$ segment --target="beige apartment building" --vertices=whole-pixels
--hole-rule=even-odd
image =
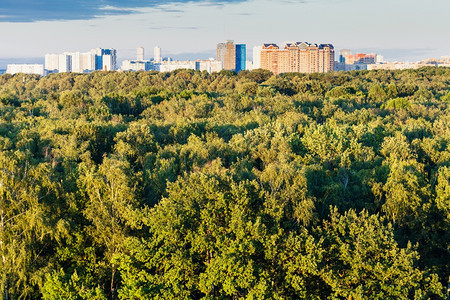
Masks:
[[[275,44],[264,44],[260,53],[261,57],[260,60],[261,68],[268,70],[275,74],[290,72],[289,61],[289,50],[285,49],[281,49]]]
[[[278,74],[292,72],[313,73],[317,72],[321,73],[333,71],[334,69],[334,47],[330,44],[311,44],[304,42],[300,42],[296,43],[289,43],[285,45],[284,49],[280,49],[276,44],[264,44],[260,52],[261,68],[268,70],[275,74]]]

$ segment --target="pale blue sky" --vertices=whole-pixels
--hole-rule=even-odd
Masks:
[[[172,56],[178,58],[206,58],[215,55],[215,45],[228,39],[247,44],[249,57],[253,46],[269,42],[282,43],[290,41],[303,41],[334,44],[336,49],[348,48],[354,51],[377,52],[389,60],[416,60],[450,54],[450,0],[379,0],[375,1],[359,0],[288,0],[210,1],[99,0],[0,0],[0,63],[12,58],[23,58],[24,61],[42,57],[47,53],[59,53],[65,51],[87,51],[94,47],[116,48],[120,59],[134,58],[137,46],[142,46],[146,49],[145,57],[150,58],[153,54],[153,47],[157,45],[163,48],[163,56]]]

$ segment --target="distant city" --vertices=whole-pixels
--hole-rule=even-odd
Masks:
[[[55,73],[71,72],[76,73],[89,73],[95,71],[151,71],[168,72],[179,69],[189,69],[203,71],[210,73],[225,70],[239,72],[245,70],[263,69],[268,70],[275,74],[294,72],[309,73],[322,73],[334,71],[373,70],[379,69],[388,70],[415,69],[426,66],[441,66],[450,67],[450,55],[443,56],[439,59],[432,58],[416,62],[385,62],[382,55],[374,53],[353,53],[348,49],[343,49],[339,52],[339,56],[335,60],[335,50],[333,44],[320,44],[304,42],[286,43],[283,48],[273,43],[264,44],[253,48],[253,60],[247,60],[247,49],[245,44],[236,44],[231,40],[222,43],[218,43],[216,49],[216,58],[180,61],[173,60],[169,57],[163,58],[162,49],[157,46],[153,48],[153,59],[145,59],[145,50],[142,46],[136,49],[136,59],[122,60],[121,67],[117,63],[117,51],[113,49],[96,48],[86,52],[66,52],[58,54],[53,53],[45,54],[45,64],[8,64],[6,70],[0,70],[0,74],[4,73],[13,74],[19,73],[40,75],[44,76]]]

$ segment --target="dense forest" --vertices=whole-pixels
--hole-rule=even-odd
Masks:
[[[97,72],[89,74],[55,74],[44,77],[20,74],[0,76],[0,293],[8,299],[445,299],[450,266],[450,68],[424,68],[417,70],[393,71],[362,71],[319,74],[286,74],[275,76],[264,70],[212,73],[184,70],[168,73],[146,72]]]

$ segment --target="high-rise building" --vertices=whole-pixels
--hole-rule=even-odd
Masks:
[[[268,44],[264,44],[260,53],[261,57],[260,60],[261,64],[260,68],[268,70],[275,74],[283,73],[288,65],[287,63],[283,63],[287,56],[288,50],[280,49],[278,45],[273,43]]]
[[[57,54],[46,54],[45,57],[45,69],[49,72],[51,73],[58,72],[59,68],[59,55]]]
[[[319,68],[318,72],[323,73],[327,72],[334,71],[334,61],[335,57],[334,46],[331,44],[320,44],[319,47],[319,65],[318,63]]]
[[[103,63],[102,61],[103,49],[101,48],[94,48],[96,49],[92,49],[91,52],[95,57],[95,63],[94,70],[102,70]]]
[[[154,62],[156,63],[160,63],[162,61],[161,52],[161,48],[157,46],[155,46],[154,49]]]
[[[137,61],[143,61],[144,59],[144,48],[142,47],[138,47],[137,50]]]
[[[334,71],[334,47],[330,44],[323,44],[319,45],[313,43],[299,42],[296,43],[289,43],[285,45],[284,49],[280,49],[277,44],[264,44],[259,52],[260,52],[260,67],[263,69],[270,70],[272,73],[277,74],[291,72],[301,72],[305,73],[324,72]]]
[[[72,62],[71,68],[70,72],[82,73],[81,59],[80,55],[82,54],[80,52],[76,52],[74,53],[70,53]]]
[[[224,71],[225,70],[233,70],[233,72],[236,68],[236,48],[234,42],[235,41],[229,40],[225,43],[221,43],[217,44],[217,61],[221,61],[223,66]]]
[[[308,56],[307,54],[308,61],[307,59],[308,67],[307,73],[312,73],[319,72],[319,47],[317,44],[313,43],[306,48]]]
[[[262,46],[255,46],[253,49],[253,69],[257,69],[261,68],[261,54]]]
[[[111,71],[115,69],[114,66],[113,56],[110,54],[105,54],[103,55],[102,56],[102,70],[107,71]]]
[[[221,43],[217,44],[217,61],[222,62],[223,70],[230,70],[234,71],[239,72],[246,69],[246,44],[234,44],[235,41],[229,40],[225,43]]]
[[[59,55],[58,68],[58,72],[71,72],[72,67],[71,66],[71,57],[70,53],[67,52]]]
[[[296,44],[299,50],[299,72],[304,73],[308,73],[310,69],[309,64],[310,60],[309,55],[309,48],[310,44],[306,42],[300,42]]]
[[[96,48],[84,53],[76,52],[66,52],[62,54],[45,54],[45,68],[49,73],[58,72],[77,72],[81,73],[90,72],[96,70],[115,70],[117,61],[115,49],[108,49]]]
[[[236,44],[235,53],[236,58],[235,63],[235,71],[238,72],[245,70],[246,70],[246,45],[244,44]]]
[[[94,56],[91,52],[87,52],[85,53],[81,53],[80,56],[80,71],[83,72],[89,72],[95,69],[95,54]]]
[[[103,61],[103,65],[102,70],[107,71],[112,71],[116,70],[117,62],[117,57],[116,50],[111,48],[112,49],[102,49],[103,51],[102,59]]]
[[[109,71],[116,70],[117,58],[117,54],[116,50],[111,48],[107,49],[100,48],[96,48],[91,50],[91,51],[95,56],[95,70],[100,70]]]
[[[71,53],[72,66],[71,67],[71,72],[83,73],[95,70],[95,55],[92,54],[92,52],[81,53],[79,52],[74,52],[76,53]]]

